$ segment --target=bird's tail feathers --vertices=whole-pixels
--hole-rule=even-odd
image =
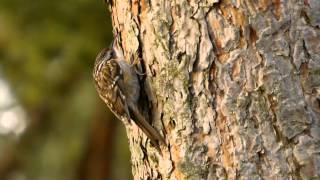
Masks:
[[[166,143],[164,139],[160,134],[154,127],[150,125],[139,111],[135,110],[133,110],[134,115],[137,119],[134,121],[142,130],[148,137],[153,145],[156,145],[161,142],[161,143],[166,144]]]

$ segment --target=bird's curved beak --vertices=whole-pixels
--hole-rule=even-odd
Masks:
[[[118,58],[123,58],[124,56],[123,51],[121,45],[119,41],[119,39],[120,41],[119,36],[120,38],[119,33],[117,33],[114,38],[114,39],[111,44],[110,46],[111,47],[109,48],[114,50],[114,56]]]

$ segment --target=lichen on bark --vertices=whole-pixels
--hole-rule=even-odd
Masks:
[[[126,59],[133,57],[140,60],[138,66],[145,71],[143,88],[150,101],[150,117],[155,128],[166,138],[167,146],[161,146],[161,153],[151,146],[149,141],[135,125],[126,125],[132,157],[132,166],[135,179],[297,179],[320,178],[320,127],[320,44],[319,15],[320,3],[316,0],[251,1],[235,0],[190,0],[160,1],[144,0],[114,0],[111,8],[114,28],[120,35]]]

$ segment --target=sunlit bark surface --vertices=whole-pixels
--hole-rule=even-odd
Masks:
[[[119,33],[127,60],[141,60],[138,65],[145,74],[141,78],[144,83],[144,90],[149,99],[153,124],[167,140],[167,146],[161,146],[161,153],[151,146],[145,135],[134,125],[126,127],[132,156],[132,169],[135,179],[293,179],[320,178],[320,30],[320,0],[263,0],[259,1],[247,0],[177,0],[173,1],[157,0],[113,0],[111,7],[114,29]]]

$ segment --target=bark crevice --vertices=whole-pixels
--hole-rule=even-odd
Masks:
[[[119,0],[113,3],[112,14],[115,29],[121,32],[122,44],[126,57],[136,54],[134,58],[139,58],[145,76],[144,83],[146,93],[152,106],[150,113],[155,127],[162,132],[168,143],[168,147],[161,147],[161,154],[151,147],[142,134],[136,132],[135,127],[127,127],[130,146],[132,153],[133,172],[136,179],[140,177],[171,179],[213,179],[217,178],[234,179],[303,179],[320,176],[319,152],[320,148],[320,109],[320,88],[319,24],[320,20],[316,11],[320,6],[315,0],[306,1],[300,0],[270,1],[187,1],[183,0],[171,1],[157,1],[137,0],[127,1]]]

